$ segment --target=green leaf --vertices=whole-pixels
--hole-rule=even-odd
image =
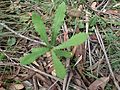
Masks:
[[[51,44],[54,45],[56,40],[57,34],[59,33],[60,29],[61,26],[64,20],[66,10],[66,6],[64,2],[60,4],[57,9],[55,13],[55,16],[53,21],[52,30],[52,39]]]
[[[81,21],[80,21],[78,26],[79,26],[80,29],[85,28],[84,23]]]
[[[0,53],[0,61],[2,61],[5,57],[6,56],[2,53]]]
[[[34,48],[32,49],[32,53],[29,53],[23,57],[20,58],[20,63],[24,65],[29,64],[30,64],[35,61],[38,57],[44,54],[48,51],[49,51],[49,48],[41,47],[43,48]]]
[[[7,42],[7,45],[11,46],[15,44],[16,42],[16,38],[12,37],[14,38],[9,38]]]
[[[23,22],[27,22],[30,18],[31,17],[27,14],[22,14],[20,17],[20,22],[25,23]]]
[[[0,24],[0,31],[1,33],[4,27]]]
[[[45,27],[43,22],[40,16],[36,13],[32,13],[32,21],[34,25],[36,31],[40,36],[43,41],[47,44],[48,44],[48,39]]]
[[[64,78],[66,74],[66,70],[64,66],[60,61],[58,57],[56,55],[54,51],[52,51],[52,56],[54,68],[55,68],[56,74],[59,78],[64,79]]]
[[[96,15],[91,18],[89,24],[90,22],[90,26],[92,26],[96,25],[98,17]]]
[[[55,47],[54,49],[62,49],[67,48],[71,46],[74,46],[79,45],[84,42],[85,42],[86,38],[87,40],[88,35],[85,33],[80,33],[78,34],[77,34],[73,36],[67,41]]]
[[[55,50],[56,55],[62,57],[68,58],[72,57],[72,53],[67,51],[59,50]]]

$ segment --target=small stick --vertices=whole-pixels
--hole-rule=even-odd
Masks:
[[[89,51],[89,55],[90,67],[92,67],[92,59],[90,47],[90,43],[89,38],[88,39],[85,43],[85,51],[87,48],[87,43],[88,45]],[[89,22],[86,22],[86,32],[88,35],[89,29]],[[89,12],[86,11],[86,21],[89,21]],[[92,73],[92,70],[91,71]]]
[[[105,2],[105,0],[104,0],[95,8],[97,9],[101,7]]]
[[[48,88],[48,90],[52,90],[50,89],[59,81],[57,80]]]
[[[110,0],[108,0],[101,10],[102,11],[105,9],[108,4],[109,4]]]
[[[64,81],[60,79],[51,75],[39,70],[40,69],[32,68],[28,66],[23,65],[24,67],[28,69],[36,72],[43,75],[47,76],[56,80],[59,80],[60,82]]]
[[[33,42],[38,43],[45,46],[47,45],[43,42],[38,41],[27,37],[22,35],[21,34],[16,32],[3,23],[0,23],[0,25],[1,25],[5,28],[10,31],[16,35],[17,35],[22,38],[29,40]]]

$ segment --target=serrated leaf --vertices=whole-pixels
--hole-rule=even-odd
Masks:
[[[45,27],[43,22],[40,16],[36,13],[32,13],[32,21],[34,25],[36,31],[40,36],[43,41],[47,44],[48,44],[48,39]]]
[[[52,30],[52,37],[51,44],[54,45],[56,40],[57,34],[59,33],[60,29],[61,26],[64,20],[66,10],[66,6],[64,2],[60,4],[57,9],[55,13],[55,16],[53,21]]]
[[[32,49],[32,53],[29,53],[23,57],[20,58],[20,64],[27,65],[25,64],[30,64],[35,61],[38,57],[44,54],[48,51],[49,51],[49,48],[41,47],[43,48],[34,48]]]
[[[60,61],[58,57],[56,55],[54,51],[52,51],[52,56],[54,68],[55,68],[56,74],[59,78],[64,79],[64,78],[66,74],[66,70],[64,66]]]
[[[72,53],[67,51],[59,50],[55,50],[56,55],[62,57],[68,58],[72,57]]]
[[[72,46],[76,46],[81,44],[87,40],[88,35],[85,33],[81,33],[77,34],[73,36],[67,41],[55,47],[54,49],[62,49],[67,48]]]

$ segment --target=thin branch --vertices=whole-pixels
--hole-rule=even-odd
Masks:
[[[82,61],[83,56],[81,55],[76,62],[73,67],[75,67],[79,62],[80,64],[81,59]]]
[[[102,11],[105,9],[108,4],[109,4],[110,0],[108,0],[101,10]]]
[[[32,68],[28,66],[23,65],[24,67],[28,69],[36,72],[43,75],[47,76],[56,80],[58,80],[62,82],[63,80],[60,79],[51,75],[39,70],[40,69]]]
[[[68,76],[70,76],[66,79],[67,81],[65,89],[62,90],[69,90],[69,88],[70,82],[73,76],[73,72],[71,72],[73,71],[69,72]],[[64,83],[63,84],[64,86]]]
[[[58,81],[58,80],[54,82],[48,89],[48,90],[52,90],[51,89]]]
[[[47,45],[43,42],[38,41],[27,37],[22,35],[22,34],[16,32],[3,23],[0,23],[0,25],[1,25],[5,28],[10,31],[16,35],[17,35],[22,38],[29,40],[33,42],[38,43],[45,46]]]
[[[101,7],[105,2],[105,0],[104,0],[95,8],[97,9]]]
[[[92,59],[90,47],[90,44],[89,37],[85,44],[85,50],[87,50],[87,43],[88,45],[89,51],[89,55],[90,67],[92,67]],[[88,35],[89,30],[89,12],[86,11],[86,20],[87,22],[88,21],[87,23],[86,21],[86,32]],[[92,73],[92,70],[91,71]]]

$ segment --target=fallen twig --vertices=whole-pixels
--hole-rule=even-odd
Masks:
[[[0,25],[1,25],[8,30],[22,38],[29,40],[33,42],[38,43],[45,46],[47,45],[43,42],[38,41],[27,37],[22,35],[21,34],[16,32],[3,23],[0,23]]]
[[[112,68],[109,61],[105,48],[103,41],[100,34],[98,30],[98,27],[96,26],[95,32],[100,45],[102,50],[103,50],[104,56],[105,54],[106,61],[108,65],[108,67],[110,71],[110,73],[113,79],[115,85],[118,90],[120,90],[119,84],[118,83],[115,78],[114,74],[112,70]]]

